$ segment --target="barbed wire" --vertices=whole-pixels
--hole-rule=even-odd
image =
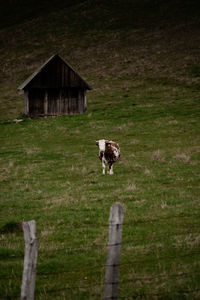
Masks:
[[[88,284],[82,285],[78,285],[74,286],[74,285],[68,287],[64,287],[57,289],[45,290],[45,293],[50,293],[61,292],[67,290],[77,289],[88,288],[103,286],[106,284],[104,282],[102,283],[97,282],[99,283]],[[37,289],[35,293],[37,294],[41,293],[41,291],[37,291]]]
[[[195,271],[197,272],[185,272],[174,274],[159,274],[154,276],[142,277],[134,277],[130,279],[122,280],[119,281],[119,283],[124,284],[122,283],[126,283],[133,282],[134,280],[141,281],[148,281],[160,278],[171,278],[169,277],[175,278],[187,276],[196,275],[200,275],[200,271]]]
[[[200,289],[193,289],[195,290],[190,290],[174,291],[169,292],[155,293],[139,293],[135,295],[130,296],[126,295],[128,296],[118,296],[118,299],[133,299],[147,297],[152,296],[156,297],[157,296],[168,296],[172,295],[175,296],[177,294],[189,294],[197,292],[200,292]],[[106,299],[114,299],[111,297],[105,297],[107,298],[103,298]]]
[[[46,273],[42,273],[38,272],[37,274],[42,276],[51,275],[57,275],[63,273],[69,273],[82,272],[84,267],[84,270],[85,272],[92,269],[105,268],[108,266],[113,266],[111,265],[104,264],[100,265],[101,264],[93,266],[90,267],[86,265],[87,266],[83,266],[80,268],[75,269],[71,270],[61,271],[53,273],[52,272]],[[159,258],[151,258],[144,260],[146,259],[141,259],[133,261],[133,260],[120,263],[119,266],[129,265],[130,266],[134,264],[141,264],[141,262],[152,261],[150,262],[154,261],[166,259],[173,259],[176,257],[174,256],[159,256]],[[178,257],[187,257],[193,255],[199,255],[200,253],[200,251],[191,251],[190,253],[184,254],[182,255],[178,254]],[[147,254],[144,256],[148,257],[149,255]]]
[[[90,270],[95,269],[96,271],[101,268],[105,268],[109,266],[113,266],[114,265],[102,264],[92,266],[86,265],[79,268],[73,268],[73,270],[65,270],[54,272],[42,272],[38,271],[37,274],[39,276],[45,276],[49,275],[52,276],[61,274],[74,273],[82,273],[84,267],[84,272],[86,272]],[[154,261],[166,259],[173,259],[177,256],[159,256],[159,258],[140,259],[123,262],[119,264],[120,268],[122,266],[128,265],[130,266],[134,264],[139,264],[149,261]],[[184,254],[178,254],[178,257],[187,257],[193,255],[199,255],[200,253],[200,251],[191,251],[191,252]],[[20,276],[21,279],[21,275],[14,275],[12,276],[6,276],[0,277],[0,280],[15,279]],[[144,254],[143,256],[149,257],[149,255],[148,254]],[[65,263],[64,261],[63,264]],[[39,269],[39,264],[38,267]]]
[[[45,250],[46,251],[39,250],[40,255],[44,254],[46,255],[59,252],[68,253],[75,252],[81,250],[86,251],[89,249],[99,248],[106,247],[113,247],[118,245],[122,245],[122,246],[135,244],[144,245],[142,246],[149,245],[149,244],[153,245],[156,243],[152,243],[152,239],[156,240],[168,237],[175,238],[173,237],[181,236],[186,234],[193,235],[199,235],[200,233],[198,232],[188,231],[190,232],[179,233],[175,233],[159,235],[155,235],[151,237],[148,236],[148,240],[151,240],[151,243],[140,243],[144,241],[140,239],[134,239],[130,240],[122,241],[122,243],[109,244],[105,243],[98,244],[94,242],[88,245],[82,245],[78,247],[72,247],[74,246],[69,247],[65,247],[57,249]],[[16,258],[22,258],[24,254],[24,250],[21,254],[15,255],[11,254],[3,255],[5,259],[5,257],[13,259]],[[7,250],[12,251],[13,249],[7,249]],[[15,249],[13,250],[15,251],[19,251]]]
[[[125,222],[121,225],[126,226],[132,226],[140,224],[161,222],[163,221],[170,220],[176,218],[188,218],[196,216],[196,217],[200,217],[200,214],[183,214],[181,215],[176,215],[168,216],[160,218],[136,220],[134,220],[130,222]],[[63,228],[68,229],[93,229],[91,230],[95,229],[95,230],[99,228],[104,227],[108,228],[110,226],[116,226],[116,224],[113,225],[108,223],[106,224],[97,223],[93,224],[94,223],[90,223],[86,224],[78,225],[80,224],[73,224],[67,225]],[[12,242],[12,243],[16,242],[18,243],[23,241],[22,239],[18,240],[19,239],[14,239],[10,240],[6,239],[0,239],[0,242]],[[193,228],[196,228],[196,226],[192,226],[194,224],[190,224]],[[5,235],[9,234],[7,232],[5,233],[0,233],[2,234],[7,234]]]
[[[133,299],[150,296],[155,296],[153,297],[160,296],[166,296],[173,295],[174,296],[178,294],[191,294],[193,293],[200,292],[200,289],[191,289],[189,290],[174,291],[155,293],[150,293],[146,292],[142,293],[137,293],[134,295],[130,295],[122,296],[118,295],[118,299]],[[48,290],[46,290],[46,289],[42,291],[36,290],[35,293],[37,295],[45,293],[46,294],[54,294],[59,292],[63,292],[69,290],[91,288],[103,286],[105,286],[105,282],[101,283],[89,284],[81,285],[73,286],[73,285],[69,287],[64,287]],[[20,295],[16,295],[12,294],[14,295],[8,295],[5,297],[1,297],[1,299],[9,299],[18,298],[19,296]],[[116,297],[104,297],[104,300],[107,299],[116,299]],[[108,284],[117,284],[121,282],[119,282],[111,282]]]
[[[155,296],[153,297],[160,296],[173,296],[183,294],[191,294],[200,292],[200,289],[191,289],[189,290],[176,291],[157,293],[138,293],[135,295],[130,295],[122,296],[118,295],[118,299],[133,299],[146,297]],[[62,292],[73,289],[74,288],[87,288],[84,286],[80,286],[76,287],[72,287],[48,290],[43,291],[37,291],[36,289],[35,294],[37,294],[38,295],[43,293],[48,294]],[[1,296],[1,299],[14,299],[19,298],[19,295],[15,295],[13,294],[11,295]],[[103,284],[97,284],[95,285],[91,285],[87,287],[98,287],[102,285]],[[109,299],[114,299],[116,300],[116,297],[104,297],[104,300]]]
[[[63,247],[65,248],[47,250],[43,252],[40,251],[40,254],[46,254],[60,252],[68,253],[81,250],[87,250],[91,248],[93,249],[101,247],[111,247],[123,245],[130,245],[139,243],[144,242],[140,239],[124,240],[122,243],[115,243],[109,245],[105,243],[100,244],[94,242],[88,245],[84,245],[77,247]],[[104,264],[100,265],[91,266],[87,265],[82,267],[69,270],[61,270],[57,272],[37,272],[38,276],[56,276],[60,274],[73,273],[82,273],[84,267],[84,273],[95,268],[95,272],[99,272],[96,270],[108,267],[110,265]],[[164,217],[157,219],[138,220],[134,220],[131,222],[124,223],[123,226],[131,226],[139,224],[159,222],[164,221],[175,218],[186,218],[194,216],[200,216],[197,214],[187,214],[182,216],[178,215]],[[195,274],[200,274],[196,272],[184,272],[180,273],[167,275],[157,275],[149,277],[134,277],[134,278],[118,282],[122,284],[130,282],[134,280],[138,280],[142,281],[153,280],[160,277],[167,278],[173,277],[173,278]],[[177,255],[165,255],[157,257],[147,259],[146,258],[150,254],[142,254],[142,259],[123,262],[119,266],[141,264],[141,262],[158,260],[165,259],[174,259]],[[188,231],[183,233],[170,233],[159,235],[154,235],[148,238],[156,240],[162,238],[179,236],[191,234],[194,235],[198,235],[199,232]],[[69,289],[82,288],[89,288],[102,285],[103,284],[94,284],[79,286],[72,286],[59,289],[50,290],[45,291],[45,293],[54,293],[62,291]],[[165,293],[157,294],[144,293],[126,297],[120,296],[117,298],[133,298],[147,296],[154,296],[165,295]],[[21,275],[16,274],[12,276],[4,276],[0,277],[0,280],[6,280],[10,279],[21,280]],[[178,257],[185,257],[193,255],[199,255],[200,251],[190,251],[189,253],[177,254]],[[8,253],[8,255],[4,254],[3,258],[7,257],[13,259],[19,258],[23,258],[24,254],[18,255],[14,255]],[[83,226],[76,227],[70,225],[66,228],[82,228],[90,228],[93,224],[86,224]],[[108,228],[109,224],[94,224],[96,225],[95,229],[106,226]],[[11,299],[16,298],[19,296],[12,295],[8,295],[5,299]],[[22,238],[21,240],[16,240],[17,244],[23,242]],[[198,290],[192,290],[187,293],[193,292],[200,291]],[[4,240],[8,243],[12,243],[13,241]],[[188,250],[190,248],[184,248],[184,251]],[[36,291],[36,293],[41,293],[41,291]],[[196,226],[192,227],[196,229]],[[153,245],[156,243],[150,243]]]
[[[58,249],[54,249],[46,251],[43,253],[48,253],[60,251],[69,251],[86,249],[87,250],[89,248],[114,246],[116,246],[120,243],[113,244],[111,245],[104,243],[101,244],[93,242],[94,243],[92,243],[88,245],[83,245],[79,247],[67,247]],[[195,235],[200,235],[200,232],[196,232],[190,231],[191,232],[179,233],[173,234],[175,233],[169,234],[155,235],[151,237],[148,236],[148,239],[160,239],[168,237],[174,237],[181,236],[186,234]],[[137,244],[142,242],[144,242],[140,239],[135,239],[129,240],[131,239],[123,241],[122,241],[121,245],[129,245],[133,243]],[[144,245],[146,244],[142,243],[142,245]],[[148,242],[147,246],[149,244]],[[152,242],[151,243],[152,245]]]
[[[158,222],[163,220],[176,218],[180,218],[195,217],[195,216],[198,217],[200,216],[200,213],[179,213],[181,214],[167,216],[163,216],[159,218],[145,219],[136,219],[129,223],[124,222],[123,225],[130,225],[140,223]],[[74,224],[65,225],[65,228],[84,228],[89,226],[87,225],[96,225],[96,227],[106,226],[106,228],[109,224],[109,222],[105,224],[99,223],[91,223],[87,222],[89,223],[84,223],[84,225]],[[83,210],[75,209],[75,211],[77,211],[79,212]],[[7,234],[7,232],[3,233],[2,231],[1,234]],[[92,216],[95,217],[96,215]],[[127,216],[128,218],[128,215]]]

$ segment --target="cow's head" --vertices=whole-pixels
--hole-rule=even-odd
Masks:
[[[108,140],[102,139],[97,141],[96,142],[97,147],[98,146],[100,151],[105,151],[106,145],[108,145],[110,142]]]

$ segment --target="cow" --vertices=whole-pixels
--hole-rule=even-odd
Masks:
[[[107,173],[111,175],[114,174],[113,171],[113,165],[120,157],[120,149],[118,143],[114,142],[115,141],[110,141],[103,139],[96,141],[96,144],[99,148],[99,158],[101,161],[102,162],[103,174],[105,174],[106,164],[108,164],[108,171]]]

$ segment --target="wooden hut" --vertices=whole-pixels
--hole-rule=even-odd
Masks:
[[[64,115],[80,113],[84,113],[87,109],[86,96],[86,91],[92,88],[74,71],[72,67],[57,54],[51,57],[37,70],[17,89],[24,90],[24,113],[25,115],[33,118],[42,117]]]

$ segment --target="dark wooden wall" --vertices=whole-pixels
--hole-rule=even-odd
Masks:
[[[25,94],[25,100],[26,114],[31,117],[53,116],[80,113],[84,113],[86,110],[86,97],[85,93],[86,93],[85,89],[79,88],[52,88],[44,89],[36,88],[32,88],[27,90]]]

